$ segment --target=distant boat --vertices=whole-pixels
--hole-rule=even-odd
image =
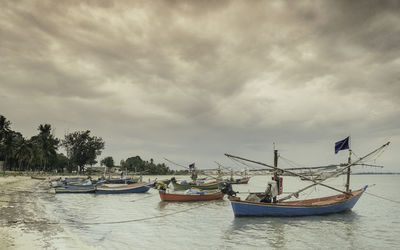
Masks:
[[[232,179],[227,179],[223,181],[230,182],[232,184],[248,184],[248,183],[250,179],[250,177],[244,177],[240,178]]]
[[[96,187],[94,184],[90,183],[87,183],[83,184],[73,184],[60,186],[55,188],[55,193],[94,193],[96,189]]]
[[[363,193],[364,193],[368,186],[365,186],[359,190],[353,191],[349,190],[350,182],[350,167],[360,162],[366,158],[381,151],[384,148],[389,145],[389,142],[377,149],[352,163],[351,160],[351,151],[348,144],[349,137],[335,144],[342,143],[343,147],[338,149],[335,147],[336,152],[345,149],[349,149],[349,159],[347,164],[330,177],[335,177],[347,172],[346,190],[344,191],[335,188],[322,183],[324,181],[317,181],[293,172],[283,169],[277,167],[278,157],[278,151],[274,149],[274,167],[263,163],[250,160],[241,157],[225,154],[228,157],[242,161],[246,161],[262,165],[274,169],[274,176],[273,178],[276,182],[274,192],[278,189],[277,195],[282,194],[282,179],[278,175],[279,172],[286,172],[313,182],[314,183],[285,197],[278,200],[267,188],[268,193],[250,193],[248,197],[244,200],[236,196],[235,192],[231,191],[230,193],[226,192],[231,203],[234,215],[237,216],[299,216],[318,215],[343,212],[352,209]],[[285,201],[293,196],[298,197],[299,193],[316,185],[321,185],[342,193],[337,195],[305,200]],[[343,142],[348,143],[343,145]]]
[[[130,177],[128,178],[117,178],[105,179],[104,182],[106,184],[132,184],[137,183],[139,182],[139,178]]]
[[[66,178],[62,179],[61,177],[59,178],[50,180],[50,183],[53,188],[60,187],[67,185],[81,185],[94,184],[89,177],[87,178],[80,177]]]
[[[141,183],[122,185],[115,186],[105,185],[98,186],[95,190],[96,194],[113,194],[132,193],[143,193],[147,192],[152,184],[152,183],[141,182]]]
[[[36,176],[31,176],[31,179],[41,180],[45,180],[48,178],[44,177]]]
[[[208,192],[188,193],[179,194],[177,193],[169,193],[164,190],[160,190],[159,193],[160,197],[162,201],[179,201],[183,202],[188,201],[206,201],[213,200],[222,199],[224,195],[223,193],[219,191],[210,193]]]
[[[174,177],[171,180],[172,183],[175,190],[185,190],[193,188],[195,188],[203,190],[207,190],[218,189],[218,186],[219,182],[215,181],[213,182],[200,184],[192,183],[178,183]]]

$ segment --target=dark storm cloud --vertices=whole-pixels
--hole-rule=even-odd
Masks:
[[[177,157],[198,158],[211,159],[221,155],[221,150],[241,151],[254,155],[268,148],[273,141],[295,145],[303,143],[320,143],[321,138],[332,140],[352,131],[378,141],[386,133],[398,139],[400,84],[398,70],[400,66],[400,22],[398,1],[122,1],[3,1],[0,13],[0,63],[1,111],[25,132],[46,120],[58,128],[60,135],[69,130],[90,128],[99,133],[109,142],[106,153],[121,157],[130,156],[133,151],[147,155],[168,153]],[[31,122],[24,124],[27,116]]]

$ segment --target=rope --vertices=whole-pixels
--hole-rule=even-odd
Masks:
[[[148,195],[150,196],[143,197],[135,200],[131,200],[130,202],[140,201],[141,200],[154,197],[154,195]]]
[[[82,223],[74,221],[61,223],[59,222],[36,221],[26,221],[24,220],[20,221],[14,220],[16,221],[8,221],[8,224],[22,223],[27,224],[38,224],[36,223],[51,225],[72,225],[76,224],[83,225],[101,225],[120,224],[133,222],[144,221],[159,218],[177,214],[180,213],[186,212],[190,210],[196,209],[209,204],[205,203],[198,206],[178,211],[175,212],[162,215],[155,216],[136,219],[119,221],[101,222],[90,222]]]
[[[393,200],[385,197],[374,194],[368,192],[364,192],[367,194],[375,197],[378,198],[389,201],[396,203],[399,203],[400,205],[400,201]]]
[[[298,163],[295,162],[284,157],[280,155],[279,158],[283,160],[289,165],[293,167],[304,167],[305,165]]]
[[[24,201],[26,202],[22,201],[20,202],[16,201],[12,201],[0,200],[0,202],[11,203],[35,203],[33,202],[28,202]]]

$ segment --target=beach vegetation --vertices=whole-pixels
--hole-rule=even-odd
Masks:
[[[101,155],[101,153],[105,146],[105,141],[100,137],[90,135],[90,130],[69,133],[61,140],[55,137],[53,127],[49,124],[40,124],[37,129],[38,133],[30,138],[26,138],[19,132],[13,130],[11,126],[13,124],[6,117],[0,114],[0,161],[3,167],[3,176],[6,170],[14,173],[23,171],[30,172],[53,172],[62,173],[66,171],[69,173],[76,172],[84,173],[85,166],[97,164],[96,158]],[[101,165],[105,165],[110,169],[114,167],[118,167],[127,171],[143,174],[151,174],[155,175],[170,174],[187,174],[189,171],[175,171],[170,169],[163,163],[155,163],[152,158],[148,161],[143,159],[139,156],[130,157],[125,160],[120,160],[120,166],[115,166],[114,160],[112,156],[108,156],[101,160]],[[66,155],[59,152],[60,148],[65,148]]]
[[[71,165],[71,170],[76,170],[80,173],[83,173],[86,164],[92,165],[97,163],[96,159],[101,153],[105,146],[105,143],[101,137],[91,136],[90,133],[90,129],[85,131],[78,131],[66,134],[64,140],[62,140],[62,145],[66,150],[69,161]]]

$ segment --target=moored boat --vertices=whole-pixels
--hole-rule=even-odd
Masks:
[[[230,182],[232,184],[248,184],[248,183],[250,179],[250,177],[241,177],[243,178],[239,178],[233,179],[234,178],[224,180],[227,182]]]
[[[240,216],[299,216],[318,215],[343,212],[352,209],[367,187],[366,185],[364,188],[354,191],[347,195],[346,194],[342,194],[326,197],[305,200],[293,201],[285,201],[274,203],[267,203],[241,200],[240,198],[232,196],[228,198],[231,202],[232,208],[235,216],[239,217]]]
[[[235,216],[301,216],[318,215],[343,212],[352,209],[355,205],[368,186],[355,191],[350,190],[350,167],[359,163],[371,156],[379,153],[384,148],[389,145],[389,142],[377,149],[353,162],[351,162],[351,150],[349,146],[349,136],[347,138],[335,144],[335,153],[341,150],[349,149],[349,154],[348,163],[341,168],[334,174],[328,178],[337,177],[347,171],[347,179],[344,191],[327,185],[323,183],[327,178],[320,181],[283,169],[277,167],[278,157],[278,151],[274,149],[274,166],[240,157],[227,154],[224,154],[228,157],[241,161],[246,161],[265,166],[274,170],[274,174],[271,181],[268,182],[268,186],[266,192],[262,193],[250,193],[245,200],[237,197],[235,192],[227,193],[232,206],[233,212]],[[278,177],[278,173],[287,173],[296,176],[301,177],[305,180],[313,182],[312,184],[292,193],[285,197],[279,199],[276,197],[282,193],[282,178]],[[297,200],[285,201],[293,197],[299,198],[299,193],[317,185],[320,185],[331,189],[341,193],[341,194],[330,196],[304,200]]]
[[[31,179],[42,180],[46,180],[47,178],[48,177],[38,176],[31,176]]]
[[[55,188],[55,193],[92,193],[96,190],[96,185],[92,183],[90,179],[86,179],[76,180],[74,178],[74,182],[62,181],[57,181],[58,185],[54,186]]]
[[[160,190],[159,193],[160,197],[162,201],[183,201],[181,202],[190,201],[206,201],[213,200],[222,199],[224,195],[223,193],[219,191],[215,192],[209,192],[189,193],[169,193],[164,190]]]
[[[95,185],[91,184],[92,185],[68,185],[57,187],[55,189],[55,193],[94,193],[96,189]]]
[[[220,183],[216,181],[212,182],[199,184],[193,183],[178,183],[175,178],[172,178],[171,181],[175,190],[185,190],[193,188],[195,188],[203,190],[209,190],[218,189],[218,184]]]
[[[95,194],[113,194],[132,193],[143,193],[147,192],[152,184],[152,183],[141,182],[141,183],[130,184],[124,185],[110,186],[112,185],[102,185],[97,187],[95,192],[97,193]]]

